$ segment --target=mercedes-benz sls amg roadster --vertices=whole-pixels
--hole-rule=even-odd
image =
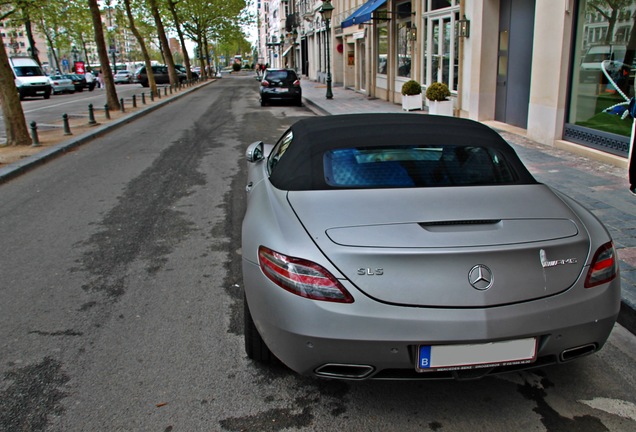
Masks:
[[[533,178],[512,147],[493,129],[468,119],[400,113],[396,114],[358,114],[308,118],[294,123],[273,146],[255,141],[245,151],[248,163],[247,206],[242,228],[242,263],[245,299],[245,346],[248,357],[261,363],[277,359],[299,374],[342,379],[390,379],[477,378],[485,375],[567,362],[598,351],[604,345],[618,316],[620,302],[620,279],[616,253],[609,233],[594,215],[570,198]]]

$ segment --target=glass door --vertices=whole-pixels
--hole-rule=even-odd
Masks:
[[[457,59],[454,58],[456,51],[453,46],[454,38],[451,16],[446,15],[439,17],[429,18],[427,27],[430,28],[430,43],[426,48],[426,57],[424,65],[428,83],[439,82],[443,82],[447,84],[451,90],[456,90],[456,79],[454,69],[457,65]]]

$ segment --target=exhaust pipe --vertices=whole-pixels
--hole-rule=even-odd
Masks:
[[[341,379],[363,379],[369,376],[373,372],[375,368],[369,365],[362,365],[342,364],[328,363],[330,364],[325,364],[319,367],[315,370],[315,374],[322,377]]]
[[[568,361],[591,354],[597,350],[596,344],[589,344],[581,346],[572,348],[564,350],[560,355],[560,361],[564,362]]]

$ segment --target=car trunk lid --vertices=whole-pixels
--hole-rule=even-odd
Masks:
[[[575,214],[544,185],[415,189],[354,190],[290,192],[287,198],[308,232],[326,256],[360,291],[380,301],[417,306],[452,307],[481,307],[522,302],[557,294],[571,287],[580,275],[589,253],[589,239]]]

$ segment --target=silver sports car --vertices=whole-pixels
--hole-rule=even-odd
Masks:
[[[597,218],[575,201],[535,180],[509,145],[492,129],[473,121],[449,117],[406,114],[356,114],[303,119],[292,125],[274,146],[255,141],[248,149],[248,201],[242,229],[243,274],[245,297],[245,344],[248,357],[265,363],[276,358],[299,374],[346,379],[387,379],[474,378],[490,374],[566,362],[600,350],[616,322],[620,304],[620,276],[612,238]]]

